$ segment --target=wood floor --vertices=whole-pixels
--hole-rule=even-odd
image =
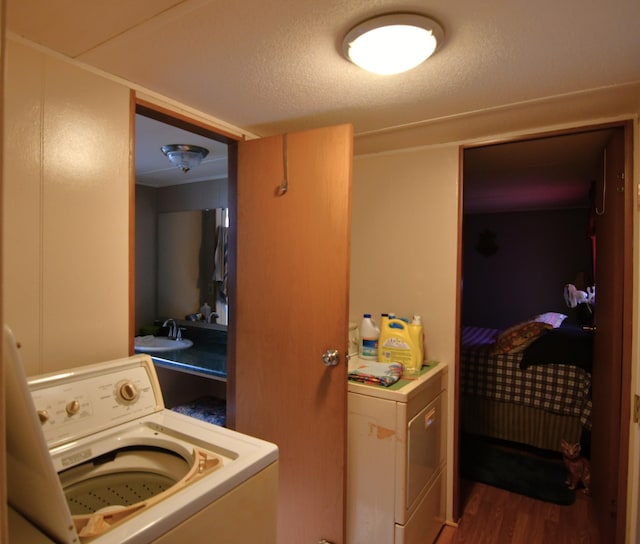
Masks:
[[[576,500],[572,506],[562,506],[544,502],[476,482],[462,481],[462,494],[466,497],[462,518],[457,528],[445,526],[436,544],[600,544],[593,516],[591,498],[580,492],[576,493]]]

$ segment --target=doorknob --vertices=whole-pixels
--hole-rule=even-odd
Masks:
[[[328,349],[322,356],[323,363],[327,366],[334,366],[338,365],[339,359],[339,354],[338,350],[334,349]]]

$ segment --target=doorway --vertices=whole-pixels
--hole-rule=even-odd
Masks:
[[[468,148],[463,151],[463,228],[460,306],[461,325],[478,324],[501,330],[541,312],[553,311],[567,314],[579,321],[575,308],[568,307],[563,296],[564,285],[583,282],[582,288],[595,283],[597,273],[598,284],[611,281],[625,287],[609,296],[617,298],[618,314],[605,320],[616,319],[620,330],[630,329],[630,308],[623,308],[624,293],[629,297],[631,286],[631,259],[630,198],[626,198],[614,220],[618,227],[615,236],[604,234],[598,237],[597,246],[611,249],[621,261],[619,277],[600,260],[596,271],[594,251],[587,265],[580,264],[575,245],[590,243],[588,207],[602,205],[597,196],[603,192],[603,157],[608,154],[611,167],[612,151],[606,151],[616,137],[622,150],[617,160],[622,186],[618,194],[632,194],[624,182],[631,179],[629,154],[631,133],[628,125],[607,125],[560,133],[541,135],[525,140]],[[628,398],[622,393],[630,387],[630,330],[606,341],[618,349],[616,382],[593,397],[593,410],[596,415],[593,433],[593,448],[600,448],[604,437],[610,432],[620,440],[615,443],[615,454],[596,451],[594,469],[600,482],[615,482],[614,486],[597,486],[593,499],[595,507],[606,512],[599,521],[601,533],[612,537],[603,541],[612,541],[624,535],[626,503],[626,480],[624,476],[629,442],[623,417],[628,411]],[[567,242],[567,233],[556,226],[545,243],[541,238],[551,216],[566,222],[570,214],[579,215],[583,209],[584,221],[582,242]],[[538,217],[538,227],[528,226],[530,234],[515,241],[508,238],[517,228],[504,226],[510,213],[512,221],[524,222],[526,216]],[[463,391],[461,387],[461,355],[457,359],[456,394],[459,417],[455,434],[459,445],[464,423]],[[458,466],[454,474],[454,518],[458,520],[464,507]],[[603,414],[613,414],[618,428],[603,430]],[[505,254],[511,243],[519,247],[516,267]],[[545,266],[538,256],[542,253],[557,256]],[[594,375],[602,371],[604,361],[593,359]],[[501,218],[500,229],[490,227],[488,217]],[[594,335],[609,336],[600,323]],[[483,273],[472,270],[475,254]],[[488,262],[504,260],[499,271]],[[500,286],[499,291],[492,291],[488,286],[493,283]],[[616,507],[613,513],[610,507],[612,499]],[[467,227],[475,224],[475,232]]]
[[[193,343],[189,349],[152,354],[168,408],[181,409],[218,424],[226,424],[226,400],[228,305],[226,290],[228,250],[226,244],[229,216],[228,147],[234,140],[196,122],[139,102],[135,114],[135,254],[131,257],[135,265],[135,295],[132,299],[132,328],[137,341],[153,336],[171,336],[170,324],[175,326],[174,332]],[[200,146],[208,151],[202,162],[186,171],[174,165],[162,151],[162,145],[187,144]]]

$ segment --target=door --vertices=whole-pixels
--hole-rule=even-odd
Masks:
[[[605,149],[596,185],[595,197],[596,215],[596,303],[594,315],[595,332],[594,341],[594,359],[592,387],[593,412],[592,417],[592,486],[594,509],[602,542],[624,542],[625,524],[629,435],[629,415],[630,365],[625,350],[630,343],[632,291],[631,278],[631,229],[630,225],[632,193],[629,187],[630,172],[625,172],[625,130],[617,127]]]
[[[345,521],[346,414],[348,305],[352,142],[352,126],[344,125],[238,143],[236,232],[231,231],[231,244],[235,245],[235,284],[230,285],[230,348],[235,365],[229,367],[229,417],[236,430],[277,443],[279,451],[278,543],[344,542]],[[329,349],[339,349],[339,365],[326,367],[321,356]]]

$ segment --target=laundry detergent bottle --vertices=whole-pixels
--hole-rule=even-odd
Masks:
[[[376,361],[378,360],[378,341],[380,333],[380,329],[370,315],[372,314],[364,313],[360,326],[359,355],[361,359]]]
[[[379,340],[379,361],[388,363],[395,362],[401,362],[404,366],[404,374],[410,376],[419,374],[423,362],[420,359],[420,353],[410,329],[412,325],[401,319],[389,319],[385,326],[381,328]]]

